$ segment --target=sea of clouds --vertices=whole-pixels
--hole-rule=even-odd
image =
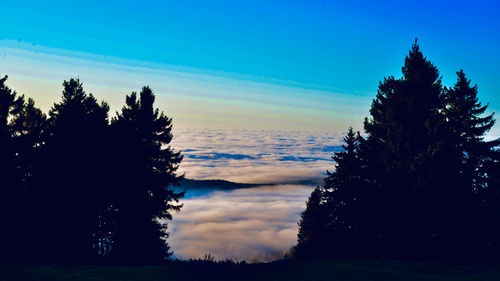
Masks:
[[[227,191],[208,190],[187,190],[182,209],[169,223],[170,236],[168,241],[177,259],[201,258],[206,254],[210,254],[217,259],[226,259],[254,261],[269,261],[281,258],[296,242],[300,214],[305,208],[305,202],[315,185],[291,184],[298,181],[323,178],[327,170],[333,170],[334,164],[331,158],[334,152],[341,149],[342,134],[330,132],[317,132],[266,130],[204,130],[183,129],[174,131],[174,138],[171,144],[174,149],[181,150],[184,157],[180,170],[187,178],[204,179],[223,179],[237,182],[275,184]]]
[[[334,132],[314,132],[270,130],[243,130],[239,129],[229,130],[208,130],[180,129],[174,131],[174,138],[171,144],[174,149],[182,151],[184,158],[179,171],[185,174],[186,178],[203,179],[222,179],[236,182],[251,183],[290,183],[302,180],[323,178],[327,170],[334,170],[333,162],[331,158],[334,152],[341,150],[343,134]]]

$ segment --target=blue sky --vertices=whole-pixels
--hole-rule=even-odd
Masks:
[[[9,75],[12,87],[29,96],[33,96],[45,107],[57,100],[57,92],[48,95],[38,86],[45,85],[47,91],[60,91],[61,80],[77,75],[99,97],[109,100],[114,110],[120,108],[118,94],[140,89],[139,85],[150,84],[160,97],[164,95],[166,105],[182,126],[241,127],[273,128],[269,123],[288,129],[340,129],[352,125],[360,129],[362,120],[366,116],[379,81],[389,75],[399,76],[403,60],[415,37],[419,37],[424,53],[440,68],[445,84],[453,84],[456,70],[463,68],[470,78],[479,85],[480,99],[491,104],[492,111],[500,110],[500,95],[497,95],[500,59],[500,4],[494,1],[351,1],[186,1],[87,1],[80,3],[73,1],[9,1],[4,3],[0,26],[0,73]],[[196,117],[187,104],[194,104],[194,110],[202,110],[200,99],[209,99],[218,111],[210,110]],[[143,68],[168,71],[153,79]],[[176,82],[171,71],[189,76],[183,83]],[[262,109],[261,118],[252,123],[252,113]],[[308,104],[309,113],[300,113],[302,103]],[[170,88],[160,82],[166,74],[169,78]],[[234,112],[227,111],[229,104],[242,107]],[[123,73],[138,73],[136,84],[133,74],[122,79]],[[252,99],[258,92],[265,97],[260,100]],[[42,71],[34,70],[39,64],[47,68]],[[318,115],[313,113],[317,108],[324,111]],[[95,76],[95,72],[101,72],[101,80]],[[103,76],[110,78],[102,81]]]

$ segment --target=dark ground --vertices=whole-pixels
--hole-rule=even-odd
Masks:
[[[171,280],[278,280],[340,280],[382,280],[386,281],[399,280],[500,280],[500,264],[494,265],[479,265],[469,266],[447,265],[427,263],[368,260],[333,260],[327,261],[277,262],[265,264],[247,264],[237,265],[177,262],[162,266],[135,267],[131,266],[72,266],[51,265],[39,266],[0,266],[0,280],[5,281],[27,281],[42,280],[50,281],[71,280],[136,281]]]

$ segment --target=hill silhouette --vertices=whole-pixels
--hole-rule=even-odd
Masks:
[[[314,186],[321,183],[322,179],[314,178],[300,180],[287,182],[261,183],[241,183],[218,179],[191,179],[185,178],[179,182],[178,189],[184,189],[188,190],[193,189],[203,189],[226,190],[230,190],[244,188],[250,188],[262,186],[273,186],[286,184],[299,185],[307,185]]]

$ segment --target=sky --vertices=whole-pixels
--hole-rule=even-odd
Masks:
[[[113,113],[123,105],[124,95],[150,84],[157,96],[157,105],[174,119],[177,128],[322,130],[343,131],[350,125],[360,130],[380,80],[389,75],[399,76],[404,59],[414,39],[418,36],[423,52],[440,68],[445,85],[453,85],[456,71],[463,68],[473,82],[479,84],[479,98],[495,112],[500,108],[500,95],[496,94],[500,60],[497,51],[500,47],[500,4],[494,1],[192,1],[82,1],[8,1],[2,4],[3,12],[0,18],[0,75],[9,74],[8,84],[19,92],[31,97],[46,111],[60,98],[62,80],[79,76],[88,92],[110,103]]]

